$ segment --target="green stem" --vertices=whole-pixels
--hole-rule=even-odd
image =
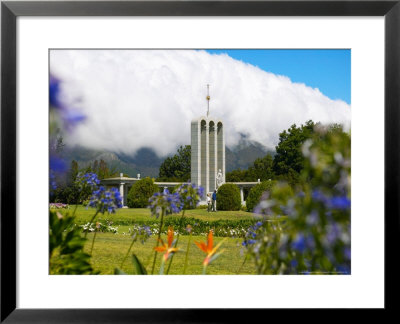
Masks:
[[[188,256],[190,247],[190,244],[192,235],[190,232],[189,237],[189,239],[187,248],[186,253],[184,267],[183,274],[187,273],[186,272],[188,260]]]
[[[88,227],[88,229],[85,233],[84,238],[86,238],[90,227],[96,217],[99,212],[99,211],[98,209],[90,221]]]
[[[248,254],[245,255],[245,256],[242,264],[237,272],[237,274],[239,274],[247,260],[247,258]]]
[[[184,208],[182,215],[180,219],[178,230],[177,238],[174,245],[174,248],[176,248],[178,243],[182,226],[182,222],[185,214],[185,210]],[[175,253],[171,255],[170,261],[167,270],[166,274],[168,275]]]
[[[97,228],[96,227],[95,232],[93,238],[91,247],[90,256],[92,256],[92,253],[93,249],[96,236],[97,232]]]
[[[81,193],[80,191],[78,198],[73,212],[73,216],[75,216],[76,211],[80,200],[81,194]]]
[[[159,274],[162,275],[164,274],[164,267],[165,261],[163,256],[162,258],[162,262],[160,268],[160,270]]]
[[[157,247],[159,243],[161,235],[161,233],[163,225],[163,222],[165,210],[163,207],[161,217],[159,230],[158,235],[158,236],[155,247]],[[155,264],[156,263],[157,251],[154,251],[154,256],[152,268],[151,274],[155,273],[154,272]]]
[[[122,269],[123,265],[127,258],[130,252],[132,247],[136,240],[136,236],[132,241],[128,250],[120,266],[121,270]]]
[[[207,265],[204,265],[203,268],[203,273],[201,274],[206,275]]]

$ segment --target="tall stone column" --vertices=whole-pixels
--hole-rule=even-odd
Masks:
[[[209,126],[209,191],[212,192],[216,189],[216,185],[217,167],[217,136],[216,125],[213,119],[208,120]]]
[[[124,187],[125,183],[121,182],[119,186],[119,189],[120,195],[122,199],[123,204],[125,207],[126,203],[125,200]]]
[[[238,187],[240,188],[241,205],[243,206],[245,204],[244,199],[244,193],[243,186]]]
[[[209,133],[208,135],[209,129],[208,124],[206,120],[202,119],[200,124],[201,128],[200,144],[201,148],[201,153],[200,151],[201,159],[201,171],[200,184],[204,189],[205,193],[209,193]]]
[[[196,119],[191,121],[191,183],[198,185],[202,184],[201,183],[201,119]]]

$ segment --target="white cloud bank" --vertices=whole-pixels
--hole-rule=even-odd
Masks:
[[[190,144],[190,120],[206,114],[207,107],[206,96],[206,84],[210,83],[210,115],[223,120],[225,125],[226,145],[231,146],[237,144],[241,133],[271,149],[278,143],[278,134],[294,123],[299,125],[310,119],[324,123],[340,123],[350,126],[351,107],[343,101],[329,99],[318,90],[299,83],[293,83],[289,78],[266,72],[254,66],[234,59],[224,54],[210,54],[204,51],[180,50],[52,50],[50,57],[50,72],[62,80],[62,93],[67,97],[73,99],[87,117],[86,122],[78,126],[68,140],[69,144],[79,144],[90,148],[103,149],[131,154],[142,147],[151,147],[161,156],[175,152],[178,145]]]

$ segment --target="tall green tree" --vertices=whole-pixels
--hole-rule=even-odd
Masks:
[[[100,161],[96,160],[92,163],[87,166],[84,171],[86,173],[91,172],[96,173],[99,179],[102,179],[117,176],[118,174],[115,167],[110,168],[106,162],[102,159]]]
[[[285,130],[279,134],[279,142],[276,148],[276,154],[273,163],[273,171],[278,177],[278,178],[287,180],[293,184],[299,182],[299,176],[301,171],[304,167],[304,159],[301,148],[303,143],[308,139],[312,137],[314,133],[314,128],[316,124],[311,120],[308,120],[305,124],[298,127],[294,123],[287,131]]]
[[[190,144],[185,146],[180,146],[174,156],[166,158],[161,165],[159,171],[159,176],[158,180],[165,181],[182,181],[182,182],[190,180],[191,174],[191,148]]]
[[[271,154],[268,154],[262,158],[258,158],[254,161],[253,165],[249,167],[248,172],[247,178],[249,178],[251,182],[252,181],[256,181],[260,178],[260,181],[265,181],[274,178],[273,163],[273,158]]]
[[[239,182],[248,181],[248,170],[246,170],[236,169],[226,173],[226,182]]]
[[[230,172],[227,172],[226,177],[226,181],[229,182],[258,181],[259,178],[261,182],[274,178],[273,163],[273,159],[272,155],[268,153],[267,155],[262,158],[257,158],[250,167],[246,170],[237,169]]]

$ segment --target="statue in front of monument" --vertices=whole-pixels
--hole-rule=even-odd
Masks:
[[[223,183],[223,177],[221,169],[219,169],[218,172],[216,179],[216,188],[218,189]]]

